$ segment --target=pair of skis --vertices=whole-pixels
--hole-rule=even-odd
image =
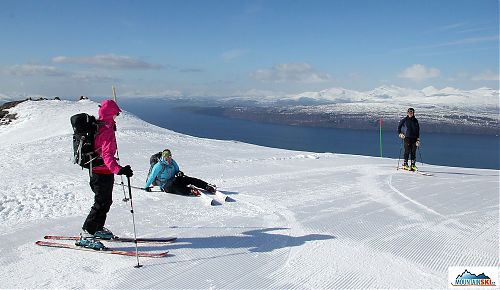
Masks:
[[[400,170],[404,172],[413,173],[425,176],[433,176],[433,175],[427,172],[423,172],[418,170],[411,170],[405,169],[402,167],[397,167],[398,172]]]
[[[235,200],[223,193],[217,190],[213,193],[190,185],[192,192],[196,192],[195,195],[196,197],[200,197],[212,206],[221,205],[222,205],[222,202],[234,202]],[[213,198],[210,195],[216,196]]]
[[[74,245],[55,241],[76,241],[81,238],[78,236],[66,236],[48,235],[44,237],[45,241],[38,241],[34,244],[41,246],[70,249],[100,253],[121,255],[128,256],[134,256],[154,258],[159,258],[168,256],[169,251],[157,252],[150,252],[140,251],[136,253],[136,251],[130,250],[130,251],[112,247],[106,247],[101,250],[97,250]],[[110,242],[133,243],[137,241],[137,243],[156,243],[160,244],[169,243],[173,243],[177,239],[176,237],[154,238],[124,238],[116,237],[106,241]]]
[[[200,198],[212,206],[222,205],[223,202],[235,202],[235,200],[227,195],[217,190],[213,193],[190,185],[189,187],[196,192],[195,196]],[[143,190],[145,189],[140,187],[135,186],[131,186],[131,188]],[[119,183],[115,183],[115,184],[120,185]],[[211,197],[215,195],[215,198]]]

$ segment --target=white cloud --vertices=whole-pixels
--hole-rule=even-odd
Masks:
[[[416,48],[434,48],[450,46],[454,46],[468,44],[474,44],[486,42],[498,42],[500,36],[496,35],[491,35],[489,36],[473,37],[460,39],[458,40],[441,43],[428,45],[420,46]]]
[[[248,53],[248,50],[242,49],[232,49],[234,50],[229,50],[222,53],[221,56],[225,61],[230,61],[240,57]]]
[[[200,73],[205,72],[205,70],[200,68],[182,68],[177,70],[180,72],[183,73]]]
[[[228,95],[232,96],[251,97],[259,97],[278,96],[283,96],[287,95],[284,92],[267,90],[257,89],[251,89],[247,90],[238,90]]]
[[[40,65],[34,64],[23,64],[21,65],[15,65],[2,69],[3,73],[8,75],[23,76],[55,76],[53,77],[68,76],[69,73],[61,70],[53,66]]]
[[[151,64],[141,60],[126,56],[117,55],[113,54],[104,54],[106,55],[84,56],[77,57],[59,56],[55,57],[51,60],[56,63],[66,63],[81,64],[93,66],[100,67],[115,69],[159,69],[164,67],[161,65],[155,64]]]
[[[150,98],[159,97],[181,97],[185,95],[181,92],[181,91],[173,89],[165,89],[163,90],[136,90],[125,92],[122,95],[126,97],[152,97]]]
[[[407,68],[398,75],[398,77],[402,78],[406,78],[415,81],[421,81],[425,79],[437,77],[440,75],[440,70],[436,68],[428,68],[423,65],[419,64],[415,64]]]
[[[306,63],[290,63],[286,64],[278,64],[269,69],[260,69],[250,74],[251,77],[255,79],[260,81],[280,83],[289,82],[312,83],[323,82],[331,80],[332,78],[329,74],[316,71],[312,66]]]
[[[494,72],[490,70],[486,70],[478,75],[472,77],[472,80],[477,81],[500,81],[500,77],[499,74]]]
[[[111,76],[98,73],[88,72],[79,72],[71,75],[71,78],[75,79],[79,81],[88,82],[116,82],[120,80]]]
[[[93,72],[73,72],[62,70],[56,67],[52,66],[41,65],[35,64],[22,64],[20,65],[15,65],[1,69],[0,71],[2,74],[25,77],[28,76],[41,76],[56,77],[68,79],[73,79],[78,81],[91,82],[102,82],[117,81],[117,79],[112,77],[111,76]]]

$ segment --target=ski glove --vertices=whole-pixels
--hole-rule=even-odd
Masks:
[[[143,189],[146,191],[147,192],[151,192],[151,187],[147,187]]]
[[[399,136],[399,138],[404,139],[405,137],[406,136],[402,133],[400,133]]]
[[[128,177],[132,177],[133,176],[133,172],[130,166],[131,165],[127,165],[123,167],[122,167],[118,173],[118,175],[124,175]]]
[[[418,148],[420,145],[420,139],[418,138],[415,144]]]

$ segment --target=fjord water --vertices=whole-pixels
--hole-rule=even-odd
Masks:
[[[380,156],[379,130],[363,130],[324,128],[272,124],[201,114],[179,109],[180,106],[187,106],[191,104],[176,101],[154,100],[147,99],[135,100],[125,98],[119,101],[123,108],[150,123],[181,133],[204,138],[239,141],[269,147],[315,152],[327,152],[373,156]],[[458,167],[500,169],[500,136],[465,134],[433,133],[425,132],[425,123],[421,122],[421,146],[417,153],[417,161],[431,164]],[[382,157],[402,158],[403,151],[401,147],[402,143],[397,136],[396,128],[390,129],[384,128],[382,139]]]

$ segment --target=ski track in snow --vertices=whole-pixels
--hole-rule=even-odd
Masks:
[[[443,218],[445,218],[444,216],[428,207],[411,198],[407,196],[397,189],[392,185],[392,179],[393,175],[390,175],[388,178],[388,184],[391,189],[398,194],[409,201],[430,212]]]
[[[135,258],[39,247],[33,243],[47,234],[77,234],[92,203],[87,173],[72,163],[70,115],[83,111],[95,114],[97,104],[92,102],[25,102],[14,109],[20,117],[8,126],[0,126],[0,168],[2,179],[0,186],[0,228],[3,243],[0,247],[1,281],[4,288],[264,288],[272,289],[363,288],[446,288],[448,267],[462,265],[498,266],[498,198],[499,184],[498,171],[422,165],[421,169],[434,173],[432,177],[399,173],[395,168],[396,161],[391,159],[327,153],[311,153],[268,148],[237,142],[211,140],[186,136],[145,123],[125,112],[118,119],[117,139],[122,164],[130,164],[134,170],[133,186],[143,186],[149,166],[149,156],[168,147],[184,173],[216,184],[221,191],[237,201],[209,207],[199,198],[133,190],[135,215],[138,237],[178,236],[178,242],[164,245],[140,244],[143,251],[170,251],[171,256],[160,259],[141,259],[144,268],[134,270]],[[121,201],[125,194],[120,186],[114,186],[114,201],[106,224],[115,232],[123,236],[133,236],[130,205]],[[134,250],[134,244],[113,244],[121,249]]]

